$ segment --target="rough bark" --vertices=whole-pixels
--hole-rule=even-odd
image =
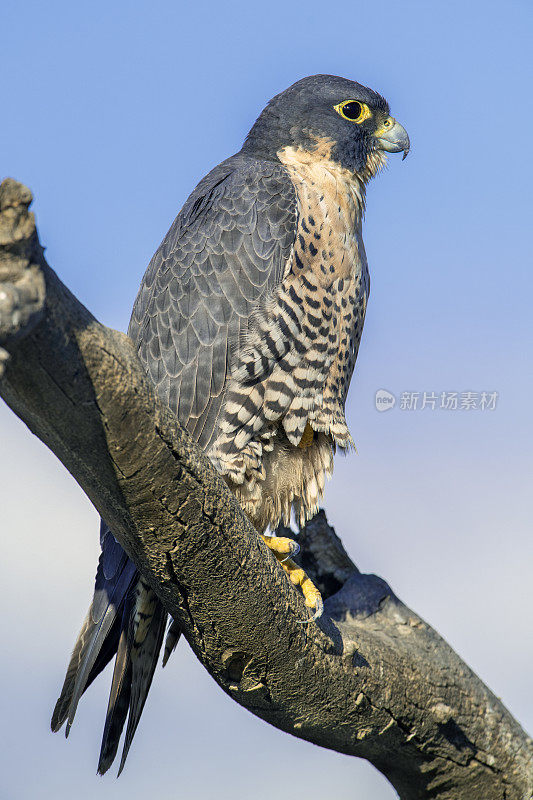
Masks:
[[[301,533],[303,564],[318,582],[326,600],[326,614],[316,623],[300,624],[307,615],[303,602],[243,514],[232,494],[169,410],[155,398],[128,337],[100,325],[59,280],[44,260],[29,207],[31,192],[8,179],[0,187],[0,394],[27,426],[57,455],[111,526],[121,544],[179,624],[199,660],[225,692],[250,711],[288,733],[340,752],[367,759],[391,781],[402,799],[431,798],[451,800],[526,800],[533,793],[533,744],[502,704],[434,631],[398,599],[382,578],[359,573],[321,512]]]

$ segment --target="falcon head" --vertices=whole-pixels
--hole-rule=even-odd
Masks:
[[[272,99],[258,118],[247,137],[243,150],[253,152],[264,157],[276,158],[279,152],[288,147],[300,148],[319,158],[329,158],[366,181],[385,162],[384,153],[403,152],[404,159],[411,147],[406,129],[391,116],[388,103],[380,94],[360,84],[341,77],[326,75],[315,75],[300,80]]]

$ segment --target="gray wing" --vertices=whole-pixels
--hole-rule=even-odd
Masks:
[[[139,355],[161,399],[173,409],[182,423],[203,448],[207,448],[213,439],[223,400],[224,390],[232,356],[247,328],[253,311],[282,279],[296,234],[296,198],[294,188],[283,166],[274,162],[237,155],[220,165],[202,181],[186,203],[148,267],[134,306],[128,334],[137,342]]]
[[[138,347],[140,358],[161,399],[169,404],[202,447],[207,446],[215,430],[232,352],[247,328],[251,313],[280,281],[294,240],[296,225],[296,200],[293,186],[281,165],[236,155],[212,171],[194,190],[150,263],[135,302],[129,332]],[[114,761],[124,723],[129,718],[119,773],[122,769],[148,693],[163,637],[167,614],[106,526],[102,521],[101,536],[102,551],[97,570],[94,597],[75,646],[60,697],[53,714],[52,729],[57,731],[66,721],[69,732],[81,694],[116,654],[98,771],[104,773]],[[164,658],[165,663],[180,636],[179,628],[174,621],[170,627]]]

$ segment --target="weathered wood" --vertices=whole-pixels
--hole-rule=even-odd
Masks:
[[[527,800],[533,793],[533,744],[503,705],[432,629],[397,599],[383,579],[358,572],[321,512],[301,533],[303,563],[325,592],[326,612],[318,623],[300,624],[308,613],[301,599],[243,514],[232,494],[169,410],[156,400],[128,337],[101,326],[71,294],[44,261],[29,206],[30,191],[13,180],[0,185],[0,374],[0,395],[33,432],[58,456],[111,526],[117,538],[172,615],[178,619],[194,652],[218,684],[240,704],[282,730],[325,747],[370,760],[392,783],[402,799]]]

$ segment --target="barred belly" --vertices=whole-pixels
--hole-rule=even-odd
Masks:
[[[287,169],[296,189],[298,201],[298,233],[281,282],[261,310],[252,316],[247,332],[236,354],[226,392],[218,433],[209,454],[216,468],[223,474],[258,530],[290,520],[291,508],[302,525],[317,510],[327,475],[332,474],[334,449],[354,446],[344,415],[345,402],[358,351],[369,290],[367,262],[361,234],[361,217],[364,201],[364,188],[341,168],[323,158],[316,161],[307,154],[285,154]]]

